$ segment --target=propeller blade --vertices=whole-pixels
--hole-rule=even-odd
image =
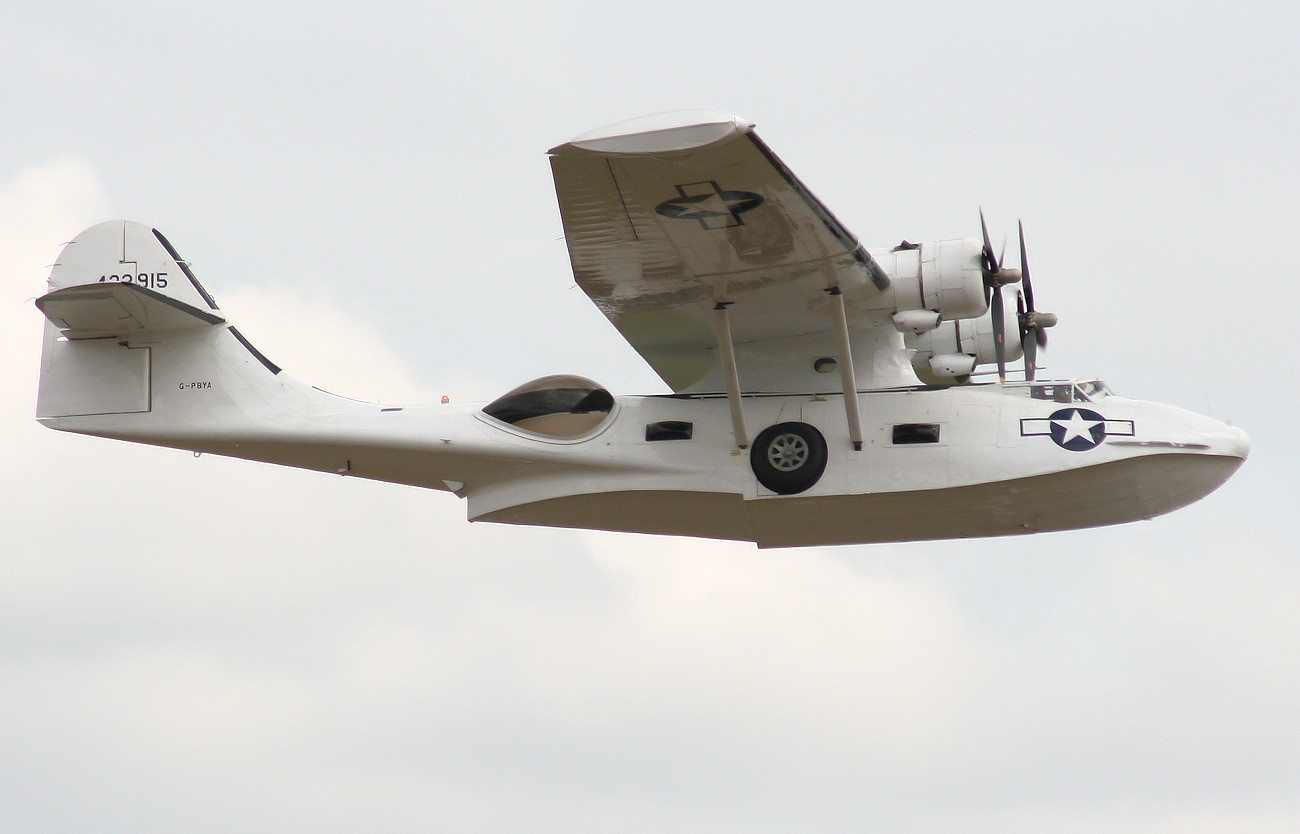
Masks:
[[[999,286],[992,289],[992,316],[997,367],[1000,382],[1005,383],[1006,379],[1005,338],[1005,322],[1002,290]]]
[[[1019,222],[1019,240],[1021,264],[1021,281],[1024,287],[1025,299],[1028,311],[1032,313],[1035,309],[1026,248],[1025,241],[1023,222]]]
[[[981,207],[979,211],[984,249],[984,256],[986,263],[988,273],[996,274],[1000,269],[997,259],[994,257],[987,226]]]
[[[1020,281],[1024,288],[1017,291],[1016,304],[1019,337],[1023,348],[1026,380],[1033,381],[1036,375],[1038,350],[1047,346],[1046,329],[1057,324],[1057,317],[1050,313],[1040,313],[1036,310],[1028,260],[1023,221],[1018,221],[1018,239],[1020,254],[1020,269],[1002,269],[997,263],[992,252],[986,221],[981,207],[980,212],[981,228],[984,244],[984,277],[986,301],[993,312],[995,341],[1000,378],[1005,379],[1005,325],[1003,321],[1003,301],[1000,290],[1003,285]]]
[[[1027,333],[1022,344],[1024,355],[1026,380],[1032,382],[1035,378],[1037,351],[1038,343],[1036,338],[1031,338]],[[1035,328],[1036,333],[1041,333],[1041,329]]]

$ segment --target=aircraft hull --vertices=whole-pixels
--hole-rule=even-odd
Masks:
[[[850,495],[775,496],[746,501],[738,494],[662,490],[630,491],[569,496],[519,505],[479,516],[477,521],[679,535],[755,542],[761,548],[829,545],[1004,536],[1094,527],[1148,519],[1192,503],[1222,485],[1244,461],[1234,456],[1172,453],[1142,456],[1025,478],[956,487]]]
[[[318,412],[311,417],[258,415],[223,393],[228,387],[219,377],[211,389],[183,390],[164,381],[148,413],[41,418],[53,428],[448,491],[465,499],[470,520],[752,541],[765,548],[1000,536],[1092,527],[1146,519],[1182,507],[1212,492],[1231,476],[1249,452],[1245,434],[1230,426],[1171,406],[1107,396],[1095,401],[1043,397],[1076,390],[1070,383],[863,392],[860,397],[868,433],[862,450],[854,450],[846,432],[842,397],[833,394],[745,397],[752,446],[742,450],[736,445],[724,397],[622,397],[593,431],[570,438],[548,438],[492,418],[476,405],[384,407],[344,400],[309,389],[301,392]],[[822,435],[828,448],[823,472],[793,495],[774,492],[757,479],[752,456],[766,427],[802,424]],[[646,433],[665,422],[692,426],[689,438],[653,442]],[[920,424],[935,431],[926,443],[902,443],[894,432]],[[291,385],[278,375],[264,385]],[[155,361],[155,384],[166,364]]]

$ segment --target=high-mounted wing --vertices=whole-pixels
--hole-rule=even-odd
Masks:
[[[836,316],[852,301],[878,294],[890,279],[857,240],[758,138],[751,123],[733,116],[705,111],[689,111],[642,118],[596,130],[550,151],[560,209],[576,282],[674,391],[722,391],[728,346],[719,338],[716,310],[724,308],[742,389],[748,391],[810,390],[816,357],[837,355]],[[878,337],[901,354],[901,338],[886,325]]]

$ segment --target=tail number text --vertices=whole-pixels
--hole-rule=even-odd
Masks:
[[[121,274],[101,275],[98,283],[118,282],[123,283],[133,283],[150,289],[165,289],[168,285],[168,272],[142,272],[135,274],[127,273]]]

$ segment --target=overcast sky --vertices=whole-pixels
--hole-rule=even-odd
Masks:
[[[1300,228],[1300,29],[1293,3],[608,3],[82,3],[6,0],[0,21],[0,545],[0,828],[22,832],[431,831],[1295,832],[1300,825],[1300,572],[1297,550],[1296,228]],[[587,374],[619,394],[665,389],[572,283],[544,150],[603,123],[686,106],[737,111],[868,246],[976,235],[982,204],[998,237],[1025,220],[1039,305],[1060,315],[1047,361],[1054,376],[1102,375],[1121,393],[1210,412],[1249,431],[1254,453],[1233,481],[1197,505],[1148,523],[1026,538],[760,552],[745,544],[469,524],[451,495],[48,432],[33,421],[41,317],[32,305],[62,244],[92,222],[125,216],[163,229],[246,336],[295,376],[357,398],[486,400],[546,372]]]

